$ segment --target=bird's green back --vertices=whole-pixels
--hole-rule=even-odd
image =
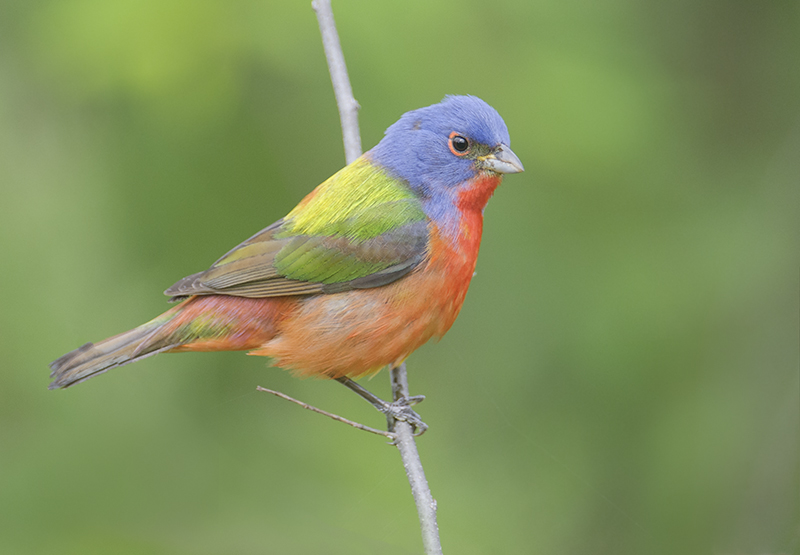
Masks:
[[[220,293],[254,297],[339,291],[354,288],[376,287],[391,282],[406,274],[422,260],[427,247],[428,232],[427,219],[420,200],[403,181],[392,177],[381,167],[362,157],[333,175],[305,198],[283,219],[250,238],[222,257],[208,270],[180,281],[166,292],[173,296]]]

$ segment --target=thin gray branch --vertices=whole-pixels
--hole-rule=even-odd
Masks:
[[[346,162],[351,163],[361,155],[361,141],[358,120],[359,105],[353,95],[337,30],[334,19],[330,0],[313,0],[312,7],[317,14],[324,49],[330,73],[341,121]]]
[[[437,504],[431,493],[417,449],[414,438],[412,426],[406,422],[400,421],[390,422],[390,430],[394,431],[396,437],[395,444],[400,452],[418,512],[422,535],[423,543],[426,555],[442,555],[442,550],[439,535],[436,512]],[[393,399],[396,403],[400,398],[409,398],[409,391],[405,363],[391,369],[391,376]]]
[[[395,434],[385,431],[376,429],[350,420],[329,412],[323,410],[293,398],[283,393],[273,390],[257,386],[257,391],[267,392],[296,404],[306,409],[326,416],[332,419],[349,425],[355,428],[375,434],[384,436],[394,440],[396,439]]]
[[[357,116],[359,107],[354,97],[347,73],[344,59],[333,16],[330,0],[313,0],[312,6],[317,15],[321,33],[341,120],[346,160],[349,164],[361,155],[361,142]],[[426,555],[441,555],[442,551],[436,518],[436,503],[431,494],[416,446],[411,425],[406,422],[391,420],[390,429],[396,436],[394,444],[398,447],[409,481],[418,511],[424,548]],[[405,363],[391,370],[393,395],[394,402],[409,396]]]

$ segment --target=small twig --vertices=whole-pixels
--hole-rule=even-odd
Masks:
[[[283,393],[273,390],[257,386],[257,391],[267,392],[296,404],[304,408],[326,416],[334,420],[344,423],[361,430],[384,436],[394,441],[397,437],[393,433],[369,427],[315,407],[293,398]]]
[[[353,95],[337,30],[335,24],[330,0],[314,0],[311,5],[317,15],[324,49],[330,73],[341,121],[346,162],[351,163],[361,155],[361,141],[358,122],[358,115],[359,105]]]
[[[406,422],[400,421],[390,422],[390,430],[394,431],[396,437],[395,444],[400,452],[418,512],[424,548],[427,555],[442,555],[442,550],[438,528],[436,512],[437,504],[430,491],[414,439],[412,426]],[[391,369],[392,392],[394,401],[409,397],[409,390],[405,363]]]

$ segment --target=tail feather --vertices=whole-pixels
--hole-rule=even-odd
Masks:
[[[166,344],[162,341],[154,341],[154,335],[163,324],[163,320],[149,322],[133,329],[104,340],[96,344],[88,343],[66,354],[50,363],[52,382],[48,389],[66,388],[112,369],[173,348],[178,345]]]
[[[141,326],[94,344],[88,343],[50,363],[52,382],[48,388],[53,389],[69,387],[112,369],[165,351],[199,351],[248,350],[260,347],[275,337],[276,321],[287,311],[287,301],[276,301],[272,299],[254,299],[211,295],[200,297],[192,297]]]

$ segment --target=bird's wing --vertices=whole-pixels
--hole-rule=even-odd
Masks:
[[[304,199],[287,217],[273,224],[239,245],[222,257],[207,270],[184,278],[165,291],[166,295],[179,298],[194,295],[220,294],[254,298],[339,292],[354,289],[378,287],[392,282],[407,274],[425,258],[429,236],[428,221],[420,202],[403,183],[392,178],[366,160],[361,159],[336,174]]]

